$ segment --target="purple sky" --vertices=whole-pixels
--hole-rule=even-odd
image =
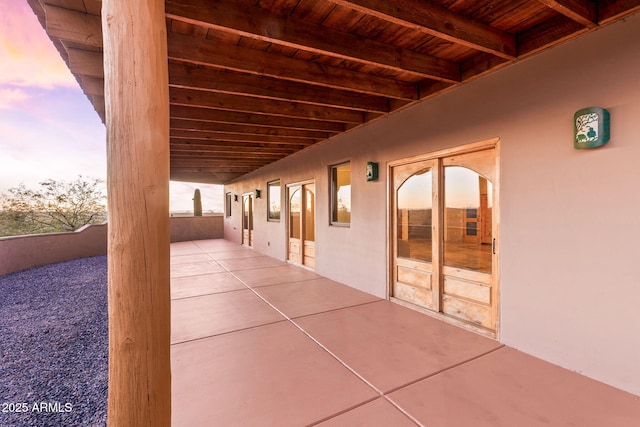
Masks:
[[[21,183],[33,188],[40,182],[47,179],[72,180],[79,175],[106,179],[105,127],[66,66],[25,0],[0,0],[0,193]],[[171,211],[192,210],[193,189],[200,188],[203,195],[203,210],[222,210],[222,190],[220,186],[171,182]]]

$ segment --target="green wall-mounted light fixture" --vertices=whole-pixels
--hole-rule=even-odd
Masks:
[[[374,162],[368,162],[366,166],[366,180],[369,181],[374,181],[378,179],[378,163]]]
[[[255,192],[255,198],[257,199],[261,198],[261,191],[260,189],[256,189]]]
[[[610,114],[606,109],[599,107],[589,107],[577,111],[574,116],[574,149],[584,149],[600,147],[608,142],[610,138]]]

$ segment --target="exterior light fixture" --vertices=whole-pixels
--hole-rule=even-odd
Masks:
[[[237,194],[233,196],[234,200],[234,202],[238,202],[238,196]]]
[[[366,166],[366,180],[369,181],[376,181],[378,178],[378,163],[376,162],[368,162]]]
[[[599,147],[607,143],[610,138],[610,114],[606,109],[599,107],[589,107],[577,111],[574,116],[574,149],[587,149]]]
[[[257,189],[255,191],[255,198],[257,199],[261,198],[261,190]]]

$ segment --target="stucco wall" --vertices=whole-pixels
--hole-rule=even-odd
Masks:
[[[55,233],[23,236],[7,237],[0,238],[0,275],[33,267],[80,258],[107,254],[107,223],[99,225],[88,225],[75,232],[65,233]]]
[[[0,238],[0,275],[22,270],[33,267],[80,258],[107,254],[107,224],[85,226],[76,232],[7,237]],[[223,224],[221,215],[193,217],[170,217],[170,236],[171,242],[206,239],[223,238]]]
[[[443,95],[364,126],[260,170],[224,189],[237,195],[259,189],[265,194],[267,180],[280,178],[284,184],[315,178],[317,189],[317,272],[377,296],[386,297],[387,275],[387,163],[394,160],[497,137],[501,142],[500,306],[500,342],[631,392],[640,394],[640,270],[637,243],[640,239],[640,193],[637,188],[640,181],[640,133],[638,126],[640,110],[640,15],[619,22]],[[572,144],[573,114],[579,109],[592,106],[606,107],[611,113],[611,141],[604,147],[592,150],[574,150]],[[328,166],[347,160],[352,162],[352,219],[350,228],[329,227],[329,189]],[[266,197],[255,203],[255,249],[284,260],[286,254],[286,223],[266,222]],[[232,217],[225,219],[225,238],[240,242],[241,202],[232,203]],[[366,161],[380,162],[380,179],[369,184],[365,179]]]
[[[177,242],[193,240],[209,239],[222,238],[224,234],[223,228],[222,215],[212,215],[214,216],[186,217],[174,217],[170,218],[170,236],[171,242]]]

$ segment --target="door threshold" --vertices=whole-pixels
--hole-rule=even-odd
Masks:
[[[454,318],[443,313],[436,312],[409,302],[393,297],[389,297],[390,301],[402,306],[427,315],[438,320],[442,321],[475,333],[498,341],[497,333],[464,321]]]
[[[286,260],[287,263],[297,267],[300,267],[309,271],[314,272],[315,272],[315,268],[314,268],[301,264],[295,262],[290,260]]]

